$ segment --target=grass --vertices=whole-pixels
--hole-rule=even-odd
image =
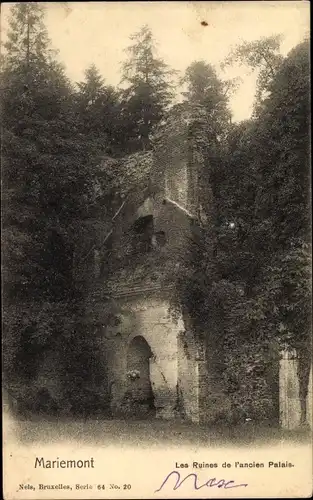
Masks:
[[[167,421],[155,419],[142,421],[138,420],[94,419],[81,420],[65,419],[52,419],[46,420],[40,417],[30,420],[15,420],[7,414],[4,420],[4,425],[18,441],[25,444],[39,442],[57,442],[76,441],[82,444],[92,445],[96,444],[117,446],[142,447],[142,448],[164,446],[168,447],[191,446],[230,447],[261,446],[276,445],[281,443],[300,444],[310,443],[311,437],[311,431],[306,429],[300,430],[288,431],[277,428],[248,425],[233,427],[215,427],[176,421]]]

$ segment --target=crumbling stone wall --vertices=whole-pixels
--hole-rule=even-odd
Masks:
[[[281,353],[281,358],[279,366],[279,388],[280,410],[280,424],[282,428],[290,430],[298,428],[300,424],[300,417],[299,382],[297,370],[298,368],[297,364],[298,362],[295,352],[285,351]],[[307,422],[312,429],[312,408],[313,404],[312,391],[312,367],[311,367],[308,387],[309,387],[307,398]]]
[[[178,350],[179,354],[178,361],[178,387],[181,413],[183,417],[194,422],[200,422],[200,386],[199,375],[198,352],[197,346],[192,332],[184,329],[178,334]]]
[[[114,224],[111,241],[112,256],[119,254],[118,268],[112,266],[113,272],[106,284],[121,308],[120,323],[109,328],[105,325],[102,342],[103,358],[108,371],[108,388],[113,414],[123,414],[123,403],[129,384],[127,377],[127,358],[129,345],[136,336],[142,336],[150,346],[152,353],[150,360],[150,375],[157,418],[184,418],[197,422],[205,421],[208,415],[213,418],[219,407],[220,400],[214,400],[215,384],[210,394],[209,385],[214,373],[214,363],[208,363],[206,350],[190,327],[185,325],[180,317],[177,322],[169,315],[170,303],[168,296],[155,293],[154,288],[170,286],[171,266],[177,266],[180,256],[186,254],[197,227],[199,166],[202,160],[202,153],[198,139],[201,123],[197,111],[178,105],[154,137],[153,146],[148,162],[144,161],[146,154],[142,155],[145,183],[140,176],[141,165],[139,153],[134,157],[126,171],[131,172],[132,182],[130,193],[126,194],[124,207]],[[129,245],[129,229],[139,217],[153,216],[154,232],[164,235],[164,247],[145,256],[132,267],[132,258],[122,259]],[[95,236],[95,249],[101,246],[103,239],[101,228]],[[92,277],[91,288],[97,289],[102,283]],[[90,257],[94,259],[98,256],[93,252]],[[161,273],[154,273],[158,266]],[[212,373],[209,378],[209,364]],[[133,179],[137,179],[137,189]],[[150,174],[146,168],[149,163]],[[100,301],[96,306],[102,306]],[[148,281],[150,288],[146,288]]]
[[[154,396],[154,403],[156,410],[156,417],[165,419],[184,418],[197,422],[199,421],[198,376],[197,366],[192,339],[188,338],[182,342],[182,333],[184,329],[182,319],[174,320],[169,313],[169,303],[160,297],[152,296],[146,298],[138,297],[122,299],[121,323],[111,330],[111,335],[106,344],[106,350],[108,354],[109,372],[109,383],[112,389],[111,394],[111,405],[113,414],[127,416],[127,412],[123,406],[125,394],[129,385],[127,378],[127,356],[129,345],[134,338],[139,335],[145,339],[151,348],[152,355],[150,359],[150,378]]]
[[[153,142],[154,150],[154,167],[151,176],[152,185],[155,186],[159,197],[163,198],[168,198],[178,203],[182,208],[195,215],[198,208],[199,196],[199,187],[198,183],[199,169],[202,157],[202,152],[199,142],[199,130],[202,130],[203,126],[199,117],[201,117],[201,110],[183,105],[178,105],[171,110],[171,114],[155,135]]]

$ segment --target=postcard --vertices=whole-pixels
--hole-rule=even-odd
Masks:
[[[201,498],[306,498],[312,495],[312,360],[310,162],[310,110],[309,3],[305,1],[197,2],[18,2],[1,4],[2,211],[3,387],[4,499],[9,500],[39,500]]]

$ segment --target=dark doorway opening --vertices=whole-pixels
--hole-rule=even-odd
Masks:
[[[125,396],[125,402],[130,416],[141,418],[152,418],[155,414],[154,396],[151,383],[150,374],[150,359],[153,355],[150,347],[146,340],[141,336],[134,337],[129,346],[127,356],[127,390]]]

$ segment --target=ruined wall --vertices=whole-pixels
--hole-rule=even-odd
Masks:
[[[192,109],[185,104],[181,104],[173,108],[170,116],[157,133],[154,139],[154,166],[152,176],[152,183],[157,186],[160,197],[169,199],[177,203],[184,209],[195,215],[198,207],[198,185],[199,165],[202,160],[202,152],[198,142],[199,129],[203,130],[203,125],[198,118],[199,110]]]
[[[294,353],[284,352],[280,361],[279,380],[279,389],[280,423],[282,428],[290,430],[295,429],[299,426],[300,420],[299,383],[297,373],[297,360]],[[307,422],[312,427],[312,421],[313,417],[312,408],[312,366],[311,368],[309,383],[309,388],[307,398]]]
[[[130,343],[137,336],[142,336],[150,346],[152,353],[150,360],[150,378],[153,392],[157,418],[169,419],[174,418],[187,418],[194,421],[198,421],[198,397],[197,366],[193,364],[194,354],[189,358],[188,350],[191,346],[183,347],[180,335],[184,328],[182,320],[174,321],[169,314],[167,300],[151,296],[146,298],[141,297],[124,299],[121,305],[121,323],[111,330],[110,339],[107,339],[106,345],[109,373],[109,384],[111,388],[111,406],[114,414],[127,416],[124,411],[123,406],[124,397],[129,385],[129,381],[127,377],[127,356]]]
[[[112,278],[113,285],[124,288],[126,299],[117,298],[121,308],[121,323],[106,333],[102,340],[104,364],[109,369],[109,387],[112,411],[116,414],[123,413],[123,399],[130,383],[127,377],[127,353],[132,339],[140,334],[147,341],[153,353],[150,359],[150,376],[155,399],[157,417],[169,418],[182,417],[197,422],[215,423],[219,420],[223,423],[229,413],[229,402],[225,394],[219,366],[221,359],[220,328],[217,324],[216,332],[205,332],[206,346],[201,346],[195,341],[192,325],[183,324],[181,320],[177,324],[168,316],[168,303],[165,298],[161,299],[145,287],[148,281],[151,286],[158,279],[153,272],[156,266],[155,257],[152,252],[145,257],[147,276],[137,272],[144,263],[127,268],[128,264],[133,264],[133,257],[119,265]],[[154,232],[165,232],[165,247],[158,251],[163,257],[162,267],[177,265],[180,254],[186,254],[190,238],[197,227],[196,217],[199,207],[199,171],[204,158],[203,145],[208,142],[203,137],[205,129],[201,115],[197,116],[197,109],[193,114],[178,106],[154,140],[154,149],[148,157],[153,163],[150,174],[145,168],[145,181],[139,176],[143,155],[135,155],[136,162],[128,170],[136,173],[132,187],[134,191],[127,201],[114,228],[111,245],[115,255],[119,252],[123,253],[129,244],[129,229],[137,218],[153,215]],[[282,425],[291,429],[299,414],[299,406],[294,362],[288,360],[280,366],[280,404]],[[99,246],[101,246],[103,227],[96,230]],[[131,296],[136,287],[138,296]]]
[[[182,416],[191,421],[199,423],[200,420],[199,407],[200,386],[199,381],[198,350],[192,332],[184,330],[178,335],[178,349],[179,353],[178,364],[178,386]]]
[[[208,386],[208,365],[205,351],[196,343],[192,328],[186,329],[181,319],[176,324],[168,314],[169,302],[164,298],[157,297],[149,287],[171,285],[173,267],[179,264],[180,257],[188,255],[190,240],[195,236],[198,187],[198,169],[202,151],[198,151],[197,130],[201,127],[195,119],[196,114],[178,105],[154,139],[153,152],[153,163],[148,184],[139,183],[137,188],[127,200],[122,216],[116,225],[112,237],[114,252],[123,254],[112,276],[109,286],[121,306],[121,323],[111,330],[104,342],[103,347],[109,372],[109,388],[111,395],[111,406],[114,413],[123,413],[123,402],[130,383],[127,377],[127,358],[130,344],[136,336],[142,336],[150,346],[152,353],[149,362],[150,377],[154,394],[157,417],[170,418],[184,418],[197,422],[205,421],[208,413],[214,415],[219,407],[220,400],[215,400],[213,396],[216,389],[216,383],[210,393]],[[129,232],[136,219],[152,215],[155,241],[160,234],[164,235],[164,245],[154,247],[146,255],[138,256],[132,254]],[[136,168],[140,169],[140,160]]]
[[[192,237],[191,228],[192,221],[189,215],[178,207],[173,203],[165,199],[162,203],[155,203],[154,213],[153,211],[155,231],[164,231],[166,236],[166,254],[170,260],[173,256],[177,263],[177,257],[184,255],[190,244],[190,238]]]
[[[169,169],[166,170],[165,179],[165,197],[172,200],[176,202],[182,207],[186,209],[188,208],[188,164],[187,159],[178,157],[173,158]]]

